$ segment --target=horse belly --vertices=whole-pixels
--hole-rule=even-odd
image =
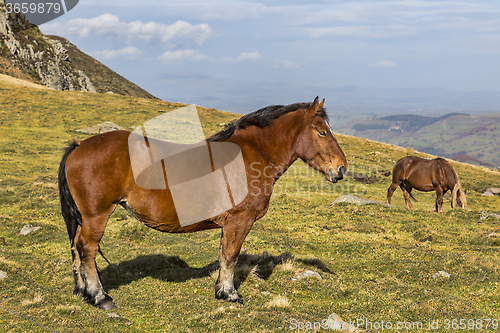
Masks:
[[[144,224],[149,227],[163,232],[176,233],[185,233],[209,229],[220,228],[220,226],[211,220],[202,221],[185,226],[181,226],[169,188],[162,190],[148,190],[140,188],[136,186],[121,203],[124,208],[135,217]]]

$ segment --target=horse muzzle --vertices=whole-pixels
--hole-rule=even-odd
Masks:
[[[336,172],[331,168],[327,174],[326,177],[330,182],[335,183],[343,179],[347,171],[345,166],[343,165],[341,165]]]

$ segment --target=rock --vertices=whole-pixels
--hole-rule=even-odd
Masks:
[[[75,90],[93,92],[97,92],[89,77],[81,70],[72,66],[67,47],[64,43],[62,39],[37,33],[34,36],[24,33],[32,27],[23,14],[17,13],[7,14],[3,9],[0,13],[0,49],[4,49],[4,57],[15,67],[19,69],[24,73],[28,73],[41,83],[50,88],[58,90]]]
[[[354,325],[344,321],[338,314],[334,313],[332,313],[324,322],[324,327],[333,330],[345,332],[356,332],[358,331]]]
[[[496,233],[497,232],[493,232],[489,234],[485,237],[489,237],[487,238],[492,237],[496,237],[500,236],[500,234]]]
[[[438,271],[437,273],[433,274],[431,278],[435,279],[436,278],[442,277],[445,278],[450,278],[450,274],[444,271]]]
[[[364,198],[349,194],[347,195],[343,195],[337,198],[331,205],[332,206],[343,202],[352,203],[357,205],[376,204],[384,205],[390,207],[395,207],[384,202],[377,201]]]
[[[494,196],[494,194],[488,191],[486,191],[480,195],[484,196]]]
[[[34,226],[31,223],[24,226],[23,227],[20,232],[20,235],[26,235],[30,233],[38,230],[41,229],[41,226],[32,227]]]
[[[123,130],[124,128],[118,125],[107,121],[89,128],[79,129],[75,131],[82,132],[89,134],[97,134],[118,130]]]
[[[0,281],[7,278],[8,276],[8,275],[5,271],[1,271],[0,269]]]
[[[112,320],[119,320],[123,322],[128,325],[132,324],[131,323],[129,320],[122,317],[115,313],[111,312],[110,312],[108,313],[107,314],[108,318]]]
[[[483,196],[487,196],[500,195],[500,188],[489,188],[483,193],[482,194]]]
[[[479,219],[482,220],[486,219],[490,216],[497,218],[500,218],[500,214],[492,213],[491,213],[487,211],[480,211],[479,214]]]
[[[322,278],[319,273],[313,271],[307,270],[298,274],[297,277],[291,279],[294,281],[298,280],[299,279],[310,277],[315,277],[319,279],[320,280],[322,280]]]
[[[490,189],[486,190],[495,195],[500,195],[500,188],[488,188]]]

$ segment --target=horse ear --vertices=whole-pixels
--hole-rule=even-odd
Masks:
[[[323,99],[319,105],[320,108],[323,108],[325,100],[325,98],[323,98]]]
[[[307,115],[311,118],[315,116],[320,107],[318,100],[318,95],[308,108],[307,111]]]

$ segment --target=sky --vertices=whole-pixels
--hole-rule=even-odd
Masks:
[[[348,86],[385,89],[428,89],[437,87],[460,92],[485,91],[500,92],[500,1],[489,0],[437,1],[355,1],[329,0],[303,1],[292,0],[230,1],[174,1],[82,0],[65,15],[40,26],[42,33],[62,36],[118,73],[164,100],[189,103],[243,113],[271,104],[286,104],[314,99],[316,90],[329,96],[336,88]]]

